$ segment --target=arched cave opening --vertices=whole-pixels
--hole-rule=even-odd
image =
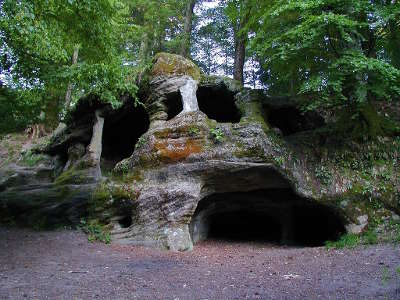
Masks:
[[[318,114],[315,112],[310,112],[302,113],[298,108],[291,106],[282,106],[277,108],[265,107],[264,109],[267,113],[267,121],[272,127],[276,127],[281,131],[284,136],[287,136],[299,132],[303,131],[312,130],[323,126],[325,123],[324,119]]]
[[[125,216],[118,221],[118,222],[122,229],[123,228],[128,228],[132,225],[133,219],[132,221],[132,216],[128,215],[126,216]]]
[[[150,123],[148,114],[146,110],[143,106],[139,105],[135,107],[132,105],[130,106],[121,108],[121,109],[105,118],[103,133],[101,165],[103,169],[112,169],[115,165],[118,162],[125,158],[129,157],[134,152],[135,146],[141,136],[148,130]]]
[[[283,245],[306,246],[322,246],[327,241],[336,241],[345,231],[344,222],[335,210],[331,207],[315,203],[296,195],[289,189],[272,189],[247,192],[224,193],[211,195],[201,200],[198,205],[190,223],[190,232],[193,243],[209,239],[242,242],[255,241]]]
[[[217,85],[219,86],[208,87],[204,87],[200,86],[197,91],[197,97],[199,109],[206,114],[209,118],[214,120],[220,123],[236,123],[240,122],[241,116],[240,112],[235,103],[234,93],[227,88],[223,85]]]
[[[167,120],[171,120],[181,112],[182,112],[183,108],[182,98],[180,92],[178,91],[179,92],[174,92],[167,95],[167,100],[166,98],[165,104],[167,108],[167,113],[168,115]]]

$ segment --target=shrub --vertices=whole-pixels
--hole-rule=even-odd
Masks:
[[[211,128],[210,131],[212,137],[215,142],[222,142],[224,138],[224,134],[221,129],[217,128]]]
[[[86,221],[85,219],[81,219],[79,228],[88,235],[88,241],[90,242],[99,241],[108,244],[111,242],[111,236],[108,230],[106,230],[105,226],[101,224],[100,224],[98,220],[92,220]]]

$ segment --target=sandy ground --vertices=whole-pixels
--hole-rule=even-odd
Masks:
[[[77,231],[34,232],[28,230],[0,228],[0,299],[400,299],[400,246],[384,245],[361,247],[351,250],[328,250],[324,248],[284,248],[266,244],[254,243],[236,243],[220,241],[207,241],[195,246],[194,251],[185,253],[174,253],[146,248],[88,243],[85,235]]]

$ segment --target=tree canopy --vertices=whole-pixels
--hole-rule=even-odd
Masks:
[[[265,73],[264,79],[272,93],[277,93],[301,96],[308,108],[344,105],[354,106],[374,100],[393,100],[400,96],[400,74],[397,53],[392,49],[399,39],[393,38],[399,31],[400,4],[392,1],[346,0],[325,0],[291,1],[284,0],[252,5],[259,6],[258,14],[253,16],[250,26],[256,34],[251,42],[251,48],[260,60]]]
[[[37,112],[57,101],[59,111],[63,109],[65,95],[70,91],[74,101],[88,93],[95,94],[101,99],[118,106],[119,94],[126,92],[134,95],[137,90],[135,76],[146,67],[152,57],[158,52],[171,52],[191,57],[206,74],[221,74],[233,77],[251,87],[262,86],[272,95],[286,95],[295,98],[304,109],[345,109],[354,120],[365,114],[366,107],[378,101],[398,101],[400,94],[400,2],[391,0],[309,0],[301,1],[279,0],[264,1],[248,0],[80,0],[5,0],[0,5],[0,64],[2,97],[1,103],[3,111],[12,111],[16,119],[34,123]],[[27,114],[23,107],[30,107],[34,114]]]

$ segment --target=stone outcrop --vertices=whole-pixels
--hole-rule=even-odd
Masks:
[[[363,171],[346,164],[356,162],[357,150],[346,152],[331,146],[323,130],[328,119],[316,113],[303,114],[290,100],[271,98],[262,91],[243,88],[236,82],[227,78],[201,76],[196,65],[179,57],[162,54],[157,56],[149,78],[147,92],[141,101],[146,107],[134,107],[128,96],[124,101],[122,107],[116,110],[93,99],[83,99],[77,107],[66,127],[37,151],[47,155],[46,164],[30,168],[12,167],[3,170],[0,186],[0,207],[3,216],[14,217],[16,224],[40,216],[46,225],[65,223],[74,224],[81,218],[98,218],[111,232],[112,240],[117,243],[148,245],[178,251],[190,250],[196,242],[220,235],[224,230],[229,232],[228,236],[257,234],[269,236],[271,240],[284,244],[319,245],[329,239],[337,239],[342,233],[366,230],[371,219],[382,219],[400,212],[398,176],[380,176],[379,166],[383,163],[377,159],[370,164],[371,178],[360,177]],[[370,149],[370,153],[378,153],[384,148],[390,159],[398,160],[398,153],[390,146],[399,141],[382,140],[379,148]],[[399,174],[396,162],[389,169],[392,174]],[[367,192],[363,188],[371,180],[375,184]],[[348,155],[342,162],[335,159]]]

